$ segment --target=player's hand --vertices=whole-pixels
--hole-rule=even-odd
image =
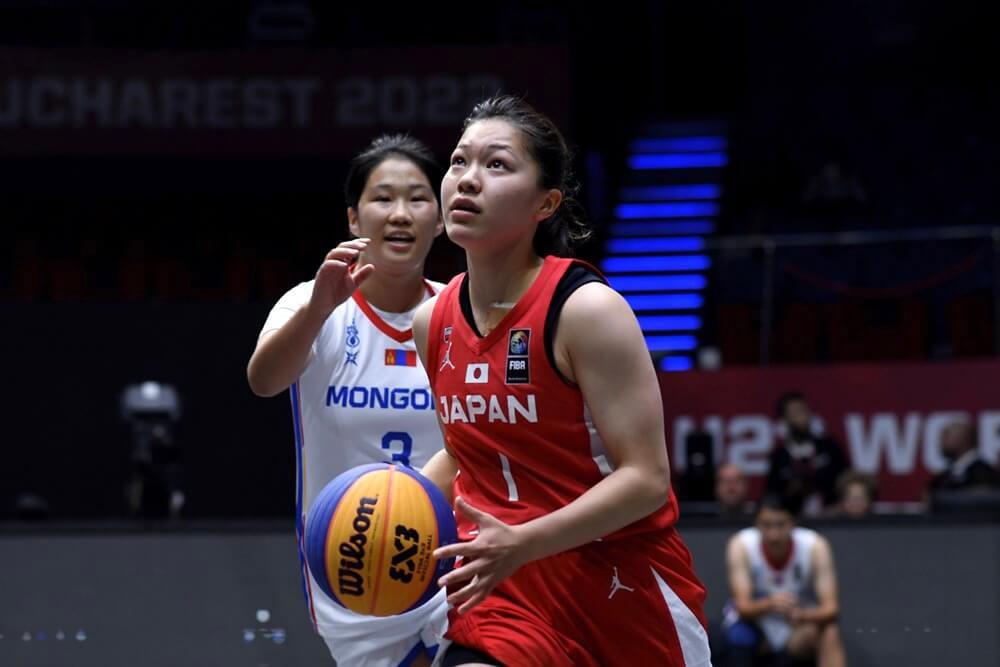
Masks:
[[[478,525],[479,533],[473,540],[445,546],[436,550],[434,554],[437,559],[462,557],[463,564],[441,578],[439,584],[451,591],[447,598],[450,605],[458,608],[459,613],[465,613],[484,600],[499,583],[511,575],[526,562],[525,551],[520,532],[517,527],[508,525],[488,514],[472,507],[460,497],[456,499],[456,509]],[[467,582],[463,587],[458,585]]]
[[[370,241],[366,238],[358,238],[341,243],[327,254],[324,261],[317,271],[310,301],[309,308],[318,315],[325,318],[339,305],[348,299],[353,293],[374,272],[374,265],[366,264],[362,266],[352,265]]]
[[[798,601],[795,596],[787,592],[778,592],[770,597],[772,610],[785,616],[790,619],[792,615],[797,609],[798,605]]]
[[[805,613],[803,609],[797,607],[792,609],[788,616],[789,621],[793,626],[797,626],[804,622],[805,622]]]

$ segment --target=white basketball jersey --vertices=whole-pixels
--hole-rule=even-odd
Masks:
[[[378,626],[380,641],[392,641],[392,620],[419,616],[420,609],[400,617],[378,618],[355,615],[325,597],[306,570],[302,548],[305,520],[318,493],[337,475],[356,466],[377,462],[400,462],[419,469],[444,445],[427,376],[417,355],[411,329],[414,311],[399,314],[376,311],[358,291],[329,315],[313,344],[306,368],[290,389],[297,454],[297,488],[296,519],[305,591],[316,627],[325,637],[334,632],[345,640],[353,634],[364,635],[367,626]],[[311,298],[314,280],[293,287],[274,306],[260,334],[279,328]],[[427,282],[427,298],[440,291],[442,284]],[[412,632],[416,617],[400,625],[400,632]],[[347,657],[335,654],[339,663]],[[354,632],[344,631],[348,623]]]
[[[772,563],[764,551],[760,531],[755,528],[747,528],[737,534],[748,556],[753,589],[752,594],[754,599],[765,598],[780,592],[786,592],[796,597],[802,607],[813,607],[818,603],[814,588],[814,575],[812,563],[812,554],[818,535],[814,530],[797,527],[792,530],[791,542],[793,547],[785,563]],[[759,618],[758,623],[773,650],[783,650],[791,635],[792,627],[784,616],[772,612]]]

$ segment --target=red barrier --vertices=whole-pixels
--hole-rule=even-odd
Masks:
[[[822,428],[844,448],[854,468],[876,475],[880,484],[879,500],[894,502],[919,501],[930,476],[946,467],[939,446],[942,429],[954,418],[965,415],[979,426],[980,452],[995,465],[1000,459],[1000,360],[943,363],[855,364],[819,367],[734,368],[716,372],[662,373],[660,378],[671,461],[676,473],[686,469],[684,438],[694,428],[705,429],[714,435],[716,461],[731,461],[741,466],[752,479],[754,492],[760,490],[767,467],[767,457],[779,429],[774,412],[776,400],[785,391],[794,389],[805,392]]]

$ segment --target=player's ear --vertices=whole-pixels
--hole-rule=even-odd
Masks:
[[[444,227],[443,216],[439,208],[437,219],[434,230],[434,236],[436,237],[440,235],[444,231]]]
[[[355,208],[351,207],[347,207],[347,214],[350,234],[357,238],[361,236],[359,217]]]
[[[559,208],[563,199],[563,194],[561,190],[553,188],[546,191],[544,197],[540,203],[535,213],[535,221],[538,222],[550,218]]]

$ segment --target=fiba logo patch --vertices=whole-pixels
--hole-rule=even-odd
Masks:
[[[528,343],[530,334],[530,330],[512,330],[510,333],[508,354],[516,356],[526,356],[528,351]]]
[[[531,329],[513,329],[509,332],[505,384],[530,384],[530,368],[529,349]]]
[[[346,358],[345,363],[349,364],[358,365],[357,357],[359,353],[360,343],[359,331],[356,325],[356,315],[346,329]]]

